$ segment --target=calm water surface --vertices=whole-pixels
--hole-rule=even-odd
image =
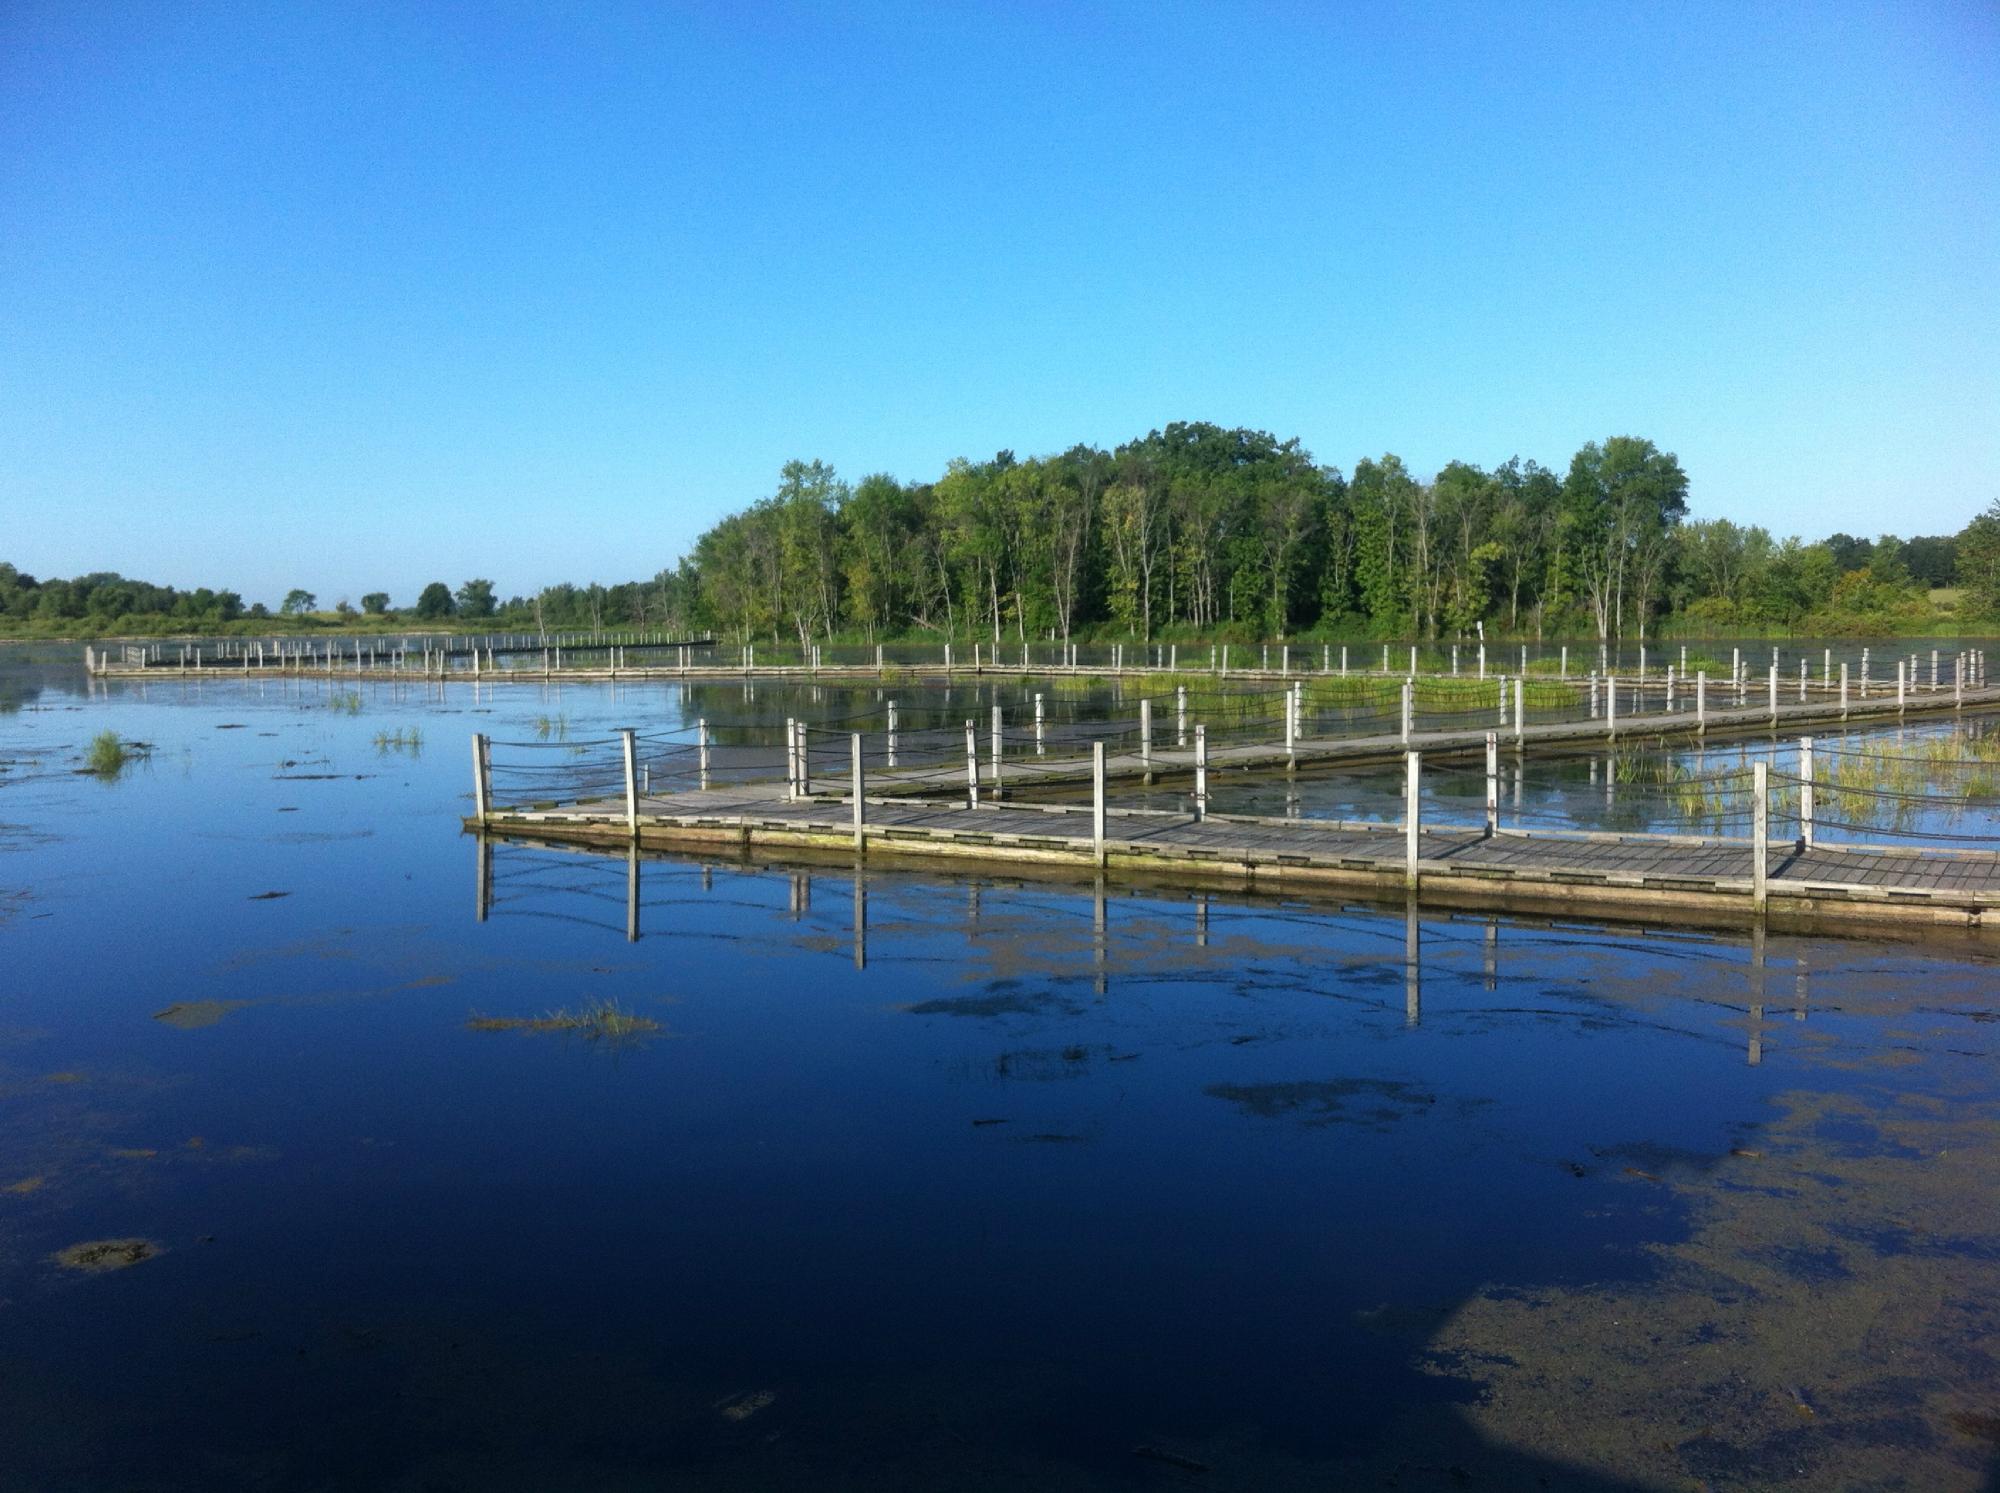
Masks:
[[[64,651],[0,656],[0,1489],[1468,1488],[1985,1488],[2000,1450],[1993,1303],[2000,1300],[1996,965],[1978,945],[1739,939],[1051,882],[492,848],[490,913],[478,920],[476,843],[464,836],[469,732],[524,735],[553,710],[579,735],[717,711],[670,688],[482,691],[281,683],[86,689]],[[606,999],[660,1029],[625,1041],[467,1026]],[[108,727],[152,750],[113,782],[76,773],[91,736]],[[85,1271],[59,1262],[78,1243],[144,1240],[129,1268]]]

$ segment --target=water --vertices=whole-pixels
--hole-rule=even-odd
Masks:
[[[0,662],[0,1309],[0,1489],[1763,1487],[1980,1488],[1994,1473],[1992,1302],[2000,1298],[1993,961],[1987,945],[1732,938],[1039,880],[491,848],[491,911],[479,921],[467,735],[528,736],[553,708],[579,740],[711,709],[666,687],[485,690],[362,686],[356,715],[323,682],[115,687],[90,695],[62,650]],[[602,999],[661,1026],[629,1041],[466,1026]],[[74,773],[89,737],[108,727],[153,749],[114,783]],[[50,1258],[81,1242],[131,1239],[154,1251],[129,1269],[84,1273]]]

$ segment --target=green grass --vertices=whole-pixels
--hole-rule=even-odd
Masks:
[[[537,717],[533,725],[538,738],[542,740],[567,740],[569,728],[566,714],[560,713],[553,717],[545,715]]]
[[[350,691],[332,694],[327,700],[327,707],[337,713],[342,713],[352,716],[361,713],[363,703],[361,695],[357,692]]]
[[[399,728],[392,732],[377,732],[374,738],[374,745],[379,753],[406,752],[413,756],[420,756],[423,745],[423,735],[418,727]]]
[[[656,1020],[624,1011],[613,999],[601,999],[586,1003],[578,1009],[559,1008],[537,1017],[493,1017],[474,1015],[466,1023],[469,1030],[490,1032],[509,1031],[574,1033],[591,1042],[626,1042],[659,1032],[662,1026]]]
[[[131,753],[115,732],[107,730],[98,734],[93,740],[87,759],[88,770],[103,778],[115,778],[120,774],[130,759]]]

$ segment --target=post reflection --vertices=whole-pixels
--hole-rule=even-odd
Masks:
[[[1417,900],[1413,897],[1406,899],[1404,961],[1405,985],[1405,1016],[1406,1026],[1416,1027],[1421,1021],[1421,987],[1420,924]]]

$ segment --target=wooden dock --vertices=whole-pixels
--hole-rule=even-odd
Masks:
[[[1928,926],[2000,933],[2000,852],[1868,845],[1805,845],[1796,840],[1513,830],[1499,828],[1290,819],[1059,805],[913,803],[902,799],[788,800],[766,788],[738,788],[541,808],[493,810],[466,820],[467,830],[512,839],[643,849],[924,861],[1177,881],[1281,893],[1410,900],[1424,905],[1532,913],[1575,913],[1652,922],[1908,928]]]

